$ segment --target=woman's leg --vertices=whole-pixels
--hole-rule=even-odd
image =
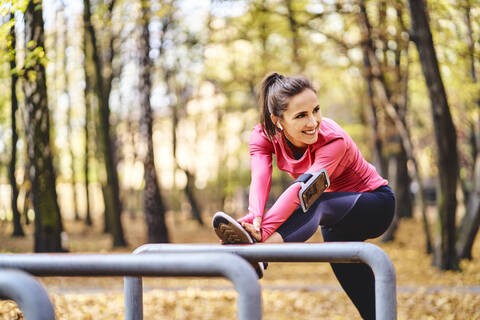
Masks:
[[[306,213],[299,206],[291,215],[276,231],[282,237],[285,242],[304,242],[313,236],[318,229],[319,225],[336,223],[342,219],[354,206],[356,202],[363,193],[355,192],[329,192],[321,195],[320,197]]]
[[[395,205],[394,196],[389,187],[382,187],[379,191],[366,193],[362,194],[350,212],[338,223],[333,226],[322,226],[322,232],[325,242],[344,241],[363,241],[370,238],[375,238],[381,235],[388,227],[392,221]],[[370,267],[364,263],[352,264],[332,263],[331,265],[334,272],[342,287],[355,305],[364,319],[375,319],[375,295],[374,276]]]

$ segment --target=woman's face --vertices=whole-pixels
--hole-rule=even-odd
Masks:
[[[289,102],[287,110],[285,110],[281,118],[272,115],[272,119],[277,127],[279,127],[278,123],[280,123],[284,133],[288,140],[294,145],[299,148],[306,148],[307,146],[316,142],[318,138],[318,132],[322,118],[317,96],[315,92],[310,89],[305,89],[300,93],[292,97]]]

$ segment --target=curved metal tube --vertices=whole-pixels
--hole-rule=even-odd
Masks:
[[[36,281],[33,277],[22,271],[16,270],[0,270],[0,298],[12,300],[16,302],[21,310],[26,320],[50,320],[55,319],[55,315],[53,306],[49,298],[47,293],[40,283]]]
[[[204,276],[208,277],[215,276],[223,276],[232,281],[238,293],[238,318],[244,320],[258,320],[262,319],[261,290],[255,271],[244,259],[229,253],[218,253],[207,252],[205,253],[180,253],[141,255],[121,254],[16,254],[0,254],[0,268],[12,268],[21,269],[39,276]]]
[[[192,244],[148,244],[141,246],[134,250],[134,254],[145,253],[157,253],[180,252],[186,253],[195,252],[227,252],[237,254],[250,261],[287,262],[325,262],[348,263],[363,262],[371,267],[375,277],[376,319],[396,320],[397,316],[396,293],[396,276],[394,267],[390,259],[383,250],[374,244],[362,242],[331,242],[329,243],[295,243],[273,244],[238,245]]]

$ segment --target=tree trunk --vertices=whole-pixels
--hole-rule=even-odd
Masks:
[[[142,2],[142,27],[141,36],[139,40],[139,46],[140,62],[139,66],[140,70],[139,85],[140,91],[142,113],[141,122],[141,131],[144,139],[147,145],[147,151],[144,157],[144,177],[145,181],[144,200],[144,210],[148,233],[148,243],[165,243],[169,242],[168,232],[165,220],[165,216],[166,210],[160,192],[154,160],[153,139],[153,120],[150,100],[151,88],[151,83],[150,72],[153,68],[153,64],[149,56],[150,49],[149,38],[149,15],[148,8]]]
[[[289,27],[291,34],[292,54],[292,58],[294,70],[299,71],[300,73],[304,71],[305,67],[301,60],[300,53],[300,36],[298,30],[298,24],[295,19],[295,15],[293,5],[293,0],[286,0],[286,4],[288,17]]]
[[[458,269],[458,260],[455,248],[455,222],[457,201],[456,196],[458,169],[458,158],[456,142],[456,133],[449,108],[446,94],[440,72],[426,11],[425,4],[420,0],[409,0],[412,24],[412,38],[416,45],[419,53],[420,61],[430,97],[437,151],[437,161],[439,173],[438,198],[438,234],[439,238],[434,249],[434,265],[445,270]]]
[[[76,181],[75,158],[73,147],[74,139],[73,139],[72,116],[72,107],[70,94],[69,89],[70,80],[68,68],[68,61],[66,51],[68,44],[69,37],[68,36],[67,20],[68,18],[65,12],[65,8],[62,8],[64,13],[62,21],[63,29],[63,72],[65,79],[65,81],[63,85],[64,93],[67,98],[67,134],[69,142],[70,167],[71,171],[71,182],[73,202],[74,218],[78,222],[80,219],[78,207],[78,200],[76,190]]]
[[[409,156],[404,144],[401,143],[402,139],[401,135],[397,133],[396,138],[400,141],[399,150],[395,156],[396,162],[395,189],[397,201],[396,211],[397,211],[399,218],[409,218],[413,217],[413,208],[414,198],[411,192],[412,177],[410,175],[408,167]],[[409,68],[410,64],[409,55],[409,41],[407,40],[403,49],[398,45],[395,54],[395,69],[397,80],[397,84],[400,89],[398,94],[401,99],[398,99],[395,106],[399,119],[406,128],[408,122],[406,120],[409,90],[408,92]],[[407,31],[404,25],[403,18],[403,10],[402,6],[398,6],[394,9],[396,10],[398,23],[400,27],[397,31],[396,36],[397,43],[404,42],[402,33]],[[401,62],[402,54],[406,60],[406,67],[402,73],[402,66]]]
[[[191,208],[191,215],[202,227],[204,224],[201,215],[201,210],[197,200],[195,196],[195,188],[194,183],[195,177],[193,173],[189,170],[181,166],[177,160],[176,148],[177,144],[177,136],[176,131],[178,124],[179,119],[178,108],[181,104],[185,106],[189,98],[185,91],[178,93],[179,90],[176,90],[177,101],[176,104],[172,105],[172,138],[173,142],[172,145],[173,149],[174,167],[176,172],[177,168],[184,172],[187,178],[187,182],[185,187],[183,191],[186,196]],[[170,90],[174,91],[175,84],[172,84]],[[171,84],[172,80],[169,76],[167,81]]]
[[[408,173],[408,169],[407,164],[408,158],[405,150],[402,145],[399,152],[395,155],[396,167],[396,175],[395,184],[397,207],[397,213],[400,219],[401,218],[405,217],[409,218],[413,216],[413,202],[411,193],[410,188],[411,183],[411,179]]]
[[[360,5],[362,27],[364,35],[362,44],[363,60],[364,71],[363,73],[367,86],[367,90],[370,106],[372,118],[372,123],[374,138],[374,163],[379,170],[379,172],[383,177],[387,177],[388,170],[386,159],[383,154],[383,143],[379,129],[379,125],[377,107],[375,103],[373,84],[374,77],[372,67],[369,56],[370,52],[374,52],[375,50],[372,37],[371,36],[371,26],[366,11],[365,4],[361,0]]]
[[[394,186],[396,202],[395,215],[393,220],[390,226],[382,236],[381,240],[384,242],[393,241],[395,232],[398,228],[399,219],[406,217],[412,217],[413,213],[412,203],[413,204],[410,188],[411,180],[408,172],[407,163],[408,157],[402,144],[400,150],[394,157],[396,171],[394,179]]]
[[[112,73],[113,47],[113,36],[111,37],[109,47],[106,54],[106,67],[101,60],[96,39],[95,31],[91,21],[90,0],[84,0],[84,15],[86,15],[85,21],[88,21],[87,29],[91,39],[93,60],[95,68],[95,90],[99,99],[100,133],[102,152],[105,168],[107,178],[107,182],[103,189],[104,193],[105,209],[109,228],[113,238],[113,247],[126,246],[121,219],[122,207],[120,199],[119,183],[115,160],[115,148],[110,130],[110,118],[109,97],[111,89]],[[113,0],[109,3],[108,10],[110,17],[114,6],[115,1]],[[107,70],[107,76],[103,75],[103,70]]]
[[[28,153],[30,161],[30,179],[32,183],[32,192],[35,215],[35,243],[34,248],[35,252],[57,252],[62,250],[60,235],[61,231],[60,214],[55,186],[55,176],[53,165],[50,141],[50,132],[49,113],[47,99],[45,67],[39,58],[33,65],[26,69],[26,78],[24,83],[25,97],[25,105],[28,123],[27,130],[27,137]],[[25,24],[26,42],[29,46],[26,53],[31,52],[36,48],[44,48],[44,27],[42,10],[38,9],[38,3],[31,0],[28,4],[25,13]]]
[[[15,175],[17,148],[18,135],[16,125],[16,112],[18,108],[18,102],[16,92],[16,85],[18,80],[18,76],[16,72],[16,52],[15,54],[16,46],[15,26],[13,25],[10,30],[9,36],[11,41],[9,49],[13,51],[13,55],[10,61],[11,83],[11,129],[12,133],[11,142],[11,159],[9,169],[9,176],[12,193],[11,203],[13,218],[13,231],[12,236],[16,237],[19,236],[23,237],[25,235],[21,223],[21,216],[17,205],[18,193],[19,193]],[[10,20],[14,20],[14,16],[12,12],[10,15]]]
[[[194,194],[195,186],[194,187],[195,176],[188,170],[184,170],[185,173],[187,177],[187,182],[184,190],[191,207],[191,213],[193,218],[202,226],[204,225],[201,214],[201,210],[197,201]]]
[[[89,183],[89,156],[90,152],[89,147],[89,128],[88,128],[90,120],[90,103],[86,101],[85,108],[85,138],[84,171],[84,177],[85,191],[86,203],[85,224],[89,226],[93,225],[91,214],[90,202]],[[87,79],[86,82],[90,82]]]
[[[459,258],[463,258],[472,259],[472,247],[480,226],[480,155],[478,152],[480,145],[480,132],[475,132],[473,128],[472,146],[474,157],[472,189],[468,198],[467,210],[462,220],[461,225],[458,231],[458,239],[456,244],[457,254]],[[473,83],[477,83],[474,52],[475,44],[473,38],[473,32],[471,22],[471,9],[468,5],[465,9],[465,20],[467,27],[467,40],[470,63],[470,73]],[[477,106],[480,108],[480,95],[478,95],[476,101]]]
[[[459,258],[463,258],[472,259],[472,247],[480,225],[480,165],[479,163],[480,159],[477,159],[474,175],[474,186],[469,197],[469,201],[465,215],[462,220],[461,225],[458,231],[458,239],[456,245],[457,254]]]
[[[83,64],[85,83],[84,95],[85,103],[85,123],[84,127],[85,137],[84,162],[84,178],[85,190],[86,204],[85,225],[90,226],[93,224],[91,216],[90,200],[89,187],[89,160],[90,156],[89,139],[89,134],[91,118],[90,112],[91,112],[90,94],[92,90],[92,81],[91,76],[88,71],[88,62],[91,61],[91,46],[89,46],[90,41],[86,38],[89,36],[86,26],[90,22],[87,20],[88,16],[84,14],[83,19],[84,26],[82,34],[83,36],[83,41],[82,41],[84,57]]]

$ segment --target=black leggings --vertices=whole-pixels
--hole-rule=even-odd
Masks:
[[[320,223],[323,237],[325,242],[346,241],[362,241],[380,236],[389,226],[393,218],[395,207],[395,198],[391,189],[386,185],[371,192],[357,193],[347,193],[353,197],[345,197],[345,193],[329,193],[328,197],[320,197],[314,207],[305,214],[298,208],[277,231],[281,235],[285,242],[295,242],[304,241],[311,237]],[[370,267],[362,263],[331,263],[332,268],[341,285],[364,319],[375,319],[375,295],[374,276]],[[334,220],[324,218],[325,210],[332,207],[340,208],[345,211],[340,213],[341,217],[339,221],[332,224],[327,223]],[[338,204],[338,199],[350,199],[343,201]],[[334,206],[329,206],[328,202],[333,203],[337,201]],[[352,204],[348,205],[349,200]]]

